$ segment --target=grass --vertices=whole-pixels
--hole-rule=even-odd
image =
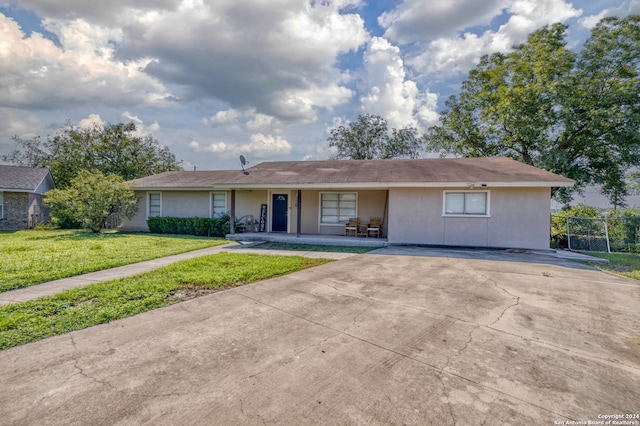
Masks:
[[[307,251],[334,252],[355,253],[365,253],[377,249],[377,247],[342,246],[329,246],[319,245],[299,244],[281,243],[270,242],[258,245],[253,248],[259,249],[272,250]]]
[[[601,269],[613,272],[633,279],[640,280],[640,255],[631,253],[588,253],[592,256],[609,260],[609,264],[604,265],[597,264],[596,266]]]
[[[297,256],[267,256],[252,254],[220,253],[182,261],[150,272],[122,279],[99,283],[66,291],[36,300],[0,307],[0,349],[7,349],[18,345],[116,320],[172,304],[218,290],[237,286],[290,273],[330,262],[326,259],[314,259]]]
[[[0,292],[25,287],[44,282],[138,262],[218,245],[225,244],[226,240],[198,237],[124,233],[113,232],[96,234],[84,231],[45,231],[29,230],[13,232],[0,232]]]

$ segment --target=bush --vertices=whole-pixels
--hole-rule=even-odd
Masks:
[[[104,175],[100,172],[94,173],[87,171],[80,171],[71,181],[69,186],[63,189],[54,189],[47,192],[43,203],[51,208],[51,214],[56,224],[62,228],[66,227],[76,222],[96,233],[105,227],[108,218],[115,214],[131,219],[137,210],[137,199],[134,192],[126,182],[118,175]]]
[[[227,215],[217,218],[213,218],[191,217],[187,218],[173,217],[161,217],[157,216],[148,218],[147,222],[150,232],[160,234],[175,234],[216,237],[224,237],[230,233],[230,217]],[[245,226],[240,222],[236,220],[235,229],[236,232],[242,232]]]

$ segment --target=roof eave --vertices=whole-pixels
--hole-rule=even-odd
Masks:
[[[231,184],[229,183],[221,183],[203,187],[185,186],[181,187],[161,186],[156,186],[132,187],[132,189],[140,191],[207,191],[241,189],[324,189],[328,188],[343,189],[369,188],[374,189],[403,188],[458,188],[465,187],[478,188],[501,187],[540,188],[563,187],[571,187],[575,182],[559,181],[544,182],[536,181],[530,182],[388,182],[384,183],[378,182],[327,183],[264,183],[260,184],[244,183]]]
[[[0,192],[10,192],[29,193],[35,193],[33,189],[28,189],[20,188],[22,189],[14,188],[0,188]]]

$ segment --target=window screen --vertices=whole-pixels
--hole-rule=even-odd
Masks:
[[[149,216],[161,216],[161,194],[159,193],[150,193],[149,196]]]
[[[323,193],[321,196],[321,223],[328,224],[342,224],[347,223],[349,218],[357,216],[357,197],[356,193]]]
[[[487,192],[482,192],[475,191],[471,192],[445,192],[445,202],[444,211],[445,215],[487,215]]]
[[[225,215],[227,211],[226,206],[226,193],[213,193],[211,199],[211,213],[214,218],[220,217]]]

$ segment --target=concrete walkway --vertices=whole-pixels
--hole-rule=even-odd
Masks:
[[[314,258],[344,259],[354,255],[354,253],[312,252],[277,250],[251,249],[255,244],[234,242],[227,244],[188,252],[109,269],[57,280],[15,290],[0,293],[0,305],[5,305],[23,302],[58,293],[62,291],[110,280],[122,278],[147,272],[184,260],[224,252],[236,252],[240,250],[244,253],[253,253],[271,255],[300,256]]]

